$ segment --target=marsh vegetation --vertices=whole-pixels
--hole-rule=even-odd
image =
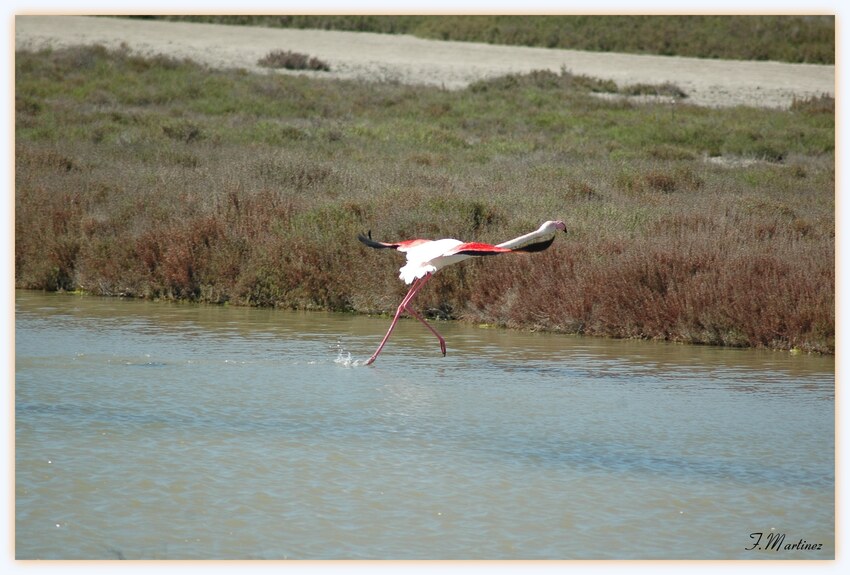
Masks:
[[[349,81],[207,69],[192,62],[94,46],[15,54],[15,281],[17,287],[231,304],[378,313],[392,312],[406,289],[396,276],[402,260],[360,246],[356,235],[370,228],[376,239],[451,237],[496,243],[532,230],[546,219],[565,219],[569,233],[541,254],[472,261],[442,271],[418,298],[427,315],[495,325],[593,335],[834,352],[835,117],[832,97],[797,100],[788,110],[699,108],[680,101],[637,102],[620,94],[628,88],[568,73],[538,72],[483,81],[458,91],[385,82]]]

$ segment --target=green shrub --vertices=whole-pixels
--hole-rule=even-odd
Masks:
[[[300,53],[287,50],[273,50],[262,58],[258,60],[257,64],[262,67],[275,68],[282,68],[292,70],[307,70],[330,71],[330,66],[317,58]]]

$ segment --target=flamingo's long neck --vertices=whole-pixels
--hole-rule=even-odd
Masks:
[[[541,228],[535,231],[507,241],[497,245],[497,247],[507,248],[515,250],[538,251],[544,249],[550,245],[556,232]]]

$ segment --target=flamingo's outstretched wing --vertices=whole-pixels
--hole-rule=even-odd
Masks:
[[[457,255],[480,256],[495,255],[513,251],[515,251],[509,248],[504,248],[489,244],[474,242],[467,243],[462,243],[451,250],[445,255]]]
[[[431,242],[431,240],[421,239],[404,240],[402,241],[389,243],[373,240],[371,236],[371,230],[368,230],[367,235],[361,234],[358,235],[358,240],[367,246],[378,249],[391,248],[403,252],[407,251],[412,248],[422,244]]]
[[[553,234],[550,238],[537,241],[531,242],[521,247],[514,248],[510,251],[527,252],[531,253],[543,251],[547,249],[553,244],[555,237]]]

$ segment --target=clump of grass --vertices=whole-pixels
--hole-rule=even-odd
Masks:
[[[473,92],[484,92],[490,90],[504,91],[524,87],[531,87],[539,89],[556,89],[579,92],[616,93],[618,89],[616,83],[611,80],[604,80],[583,75],[574,74],[563,67],[559,74],[549,70],[536,70],[526,73],[511,74],[480,80],[471,84],[468,89]]]
[[[791,111],[812,114],[827,114],[834,115],[835,111],[835,102],[834,97],[827,94],[802,98],[794,97],[790,107]]]
[[[203,131],[198,125],[187,121],[172,121],[162,127],[163,133],[171,139],[188,143],[199,140],[203,138]]]
[[[317,58],[301,53],[295,52],[288,50],[273,50],[262,58],[258,60],[257,64],[262,67],[296,70],[330,71],[330,66],[325,62]]]
[[[835,295],[834,115],[801,110],[705,109],[683,104],[673,116],[663,104],[606,101],[592,96],[593,81],[547,71],[498,79],[464,91],[210,70],[180,60],[142,60],[124,50],[78,49],[16,53],[15,278],[16,287],[235,304],[382,313],[393,311],[407,288],[396,278],[401,257],[361,247],[355,236],[371,228],[376,238],[449,237],[497,243],[535,229],[544,219],[563,218],[570,229],[546,253],[470,261],[442,270],[418,297],[417,305],[430,315],[517,327],[596,335],[833,352]],[[704,160],[712,156],[774,160],[720,165]]]
[[[620,89],[619,92],[626,95],[634,96],[645,95],[663,97],[667,97],[677,99],[684,99],[688,97],[687,93],[674,83],[669,82],[665,82],[660,84],[651,84],[641,83],[628,85]]]
[[[620,87],[612,80],[605,80],[583,75],[575,74],[562,67],[559,74],[549,70],[533,70],[527,73],[518,73],[479,80],[469,85],[468,89],[474,93],[482,93],[490,91],[508,91],[526,88],[531,88],[541,90],[557,90],[566,93],[584,94],[588,93],[601,94],[618,94],[626,96],[646,96],[663,97],[679,100],[687,98],[688,94],[675,84],[668,82],[657,84],[634,84]]]

